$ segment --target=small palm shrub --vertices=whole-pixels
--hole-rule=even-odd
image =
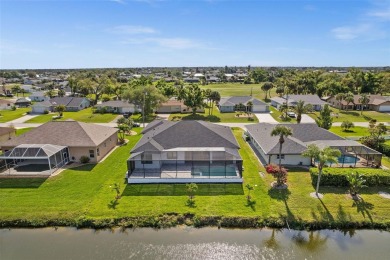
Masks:
[[[365,183],[364,175],[362,175],[357,172],[350,172],[350,173],[346,175],[346,178],[349,183],[349,190],[352,197],[356,197],[361,188],[365,187],[364,183]]]

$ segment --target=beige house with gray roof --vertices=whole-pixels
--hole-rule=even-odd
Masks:
[[[117,129],[109,127],[68,120],[70,121],[55,121],[46,123],[24,134],[1,143],[1,148],[4,153],[18,146],[26,147],[28,145],[52,145],[62,147],[66,147],[68,150],[68,161],[80,161],[81,156],[87,156],[90,158],[90,162],[98,162],[114,148],[118,142]]]

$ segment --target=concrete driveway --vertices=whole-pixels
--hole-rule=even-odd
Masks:
[[[308,115],[306,114],[302,114],[301,123],[315,123],[315,120]]]
[[[274,124],[278,123],[271,115],[270,113],[254,113],[257,118],[258,118],[259,122],[264,123],[276,123]]]

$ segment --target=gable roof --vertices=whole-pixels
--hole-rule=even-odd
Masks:
[[[2,146],[17,146],[21,144],[48,144],[73,147],[93,147],[98,145],[117,132],[118,130],[114,128],[94,124],[90,124],[76,121],[72,121],[57,121],[49,122],[37,127],[26,133],[17,137],[11,139],[3,143]]]
[[[230,97],[222,97],[219,103],[220,106],[231,106],[238,105],[241,103],[245,105],[250,101],[254,104],[252,105],[267,105],[266,103],[258,99],[254,98],[251,96],[234,96]]]
[[[278,124],[284,126],[290,127],[293,131],[293,135],[285,138],[285,142],[282,147],[282,154],[299,154],[306,150],[309,143],[314,143],[319,140],[326,140],[330,141],[345,140],[345,139],[326,130],[317,126],[316,124]],[[266,154],[279,154],[279,136],[271,136],[271,132],[277,125],[277,124],[259,123],[260,124],[249,125],[245,126],[250,134],[255,140]]]
[[[128,107],[134,107],[134,104],[132,104],[126,101],[118,100],[113,100],[111,101],[104,102],[95,106],[98,107]]]
[[[230,128],[226,126],[223,126],[202,121],[198,121],[186,120],[175,122],[164,120],[160,120],[151,122],[143,131],[144,135],[132,150],[131,152],[154,151],[160,151],[174,148],[185,147],[221,147],[239,149],[239,146]]]
[[[369,96],[368,94],[369,100],[369,105],[379,105],[384,103],[388,101],[390,101],[390,97],[389,96],[385,96],[370,94]],[[353,103],[349,103],[349,105],[354,105],[352,104],[359,105],[362,103],[359,100],[361,96],[362,95],[355,95],[353,96],[354,100]],[[344,100],[343,101],[342,99],[341,104],[345,106],[347,105],[347,102]],[[335,98],[334,95],[332,98],[336,99]]]
[[[302,100],[303,101],[307,104],[318,105],[323,105],[327,104],[326,102],[320,99],[318,95],[310,94],[306,94],[308,95],[288,95],[288,98],[289,102],[297,102]],[[286,95],[282,97],[284,98],[282,99],[286,99]]]
[[[81,104],[86,98],[82,97],[55,97],[49,100],[52,105],[57,105],[55,106],[62,105],[63,105],[67,107],[79,107]]]
[[[48,100],[44,100],[46,101],[36,102],[36,103],[31,106],[33,107],[51,107],[52,105]]]

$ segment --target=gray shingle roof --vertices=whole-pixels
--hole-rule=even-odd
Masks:
[[[221,101],[219,103],[220,106],[232,106],[237,105],[241,103],[245,105],[250,101],[252,101],[253,105],[267,105],[266,103],[258,99],[254,98],[251,96],[234,96],[230,97],[227,97],[221,98]]]
[[[323,105],[327,104],[326,102],[320,99],[318,95],[314,95],[309,94],[305,95],[289,95],[288,97],[289,101],[293,101],[297,102],[301,100],[305,102],[306,104],[319,105]],[[285,99],[285,96],[284,97]]]
[[[103,102],[102,104],[95,105],[97,106],[95,107],[134,107],[134,104],[132,104],[126,101],[116,100],[112,101]]]
[[[81,97],[56,97],[49,100],[52,104],[57,106],[59,105],[63,105],[67,107],[79,107],[85,98]]]
[[[143,131],[144,135],[131,152],[152,151],[158,151],[175,148],[184,147],[224,147],[228,148],[239,149],[239,146],[230,128],[225,126],[218,125],[201,121],[184,121],[173,122],[165,120],[153,121],[148,126],[148,128]]]
[[[306,150],[307,147],[307,143],[312,142],[319,140],[345,140],[343,138],[315,125],[317,124],[278,124],[281,125],[286,126],[291,128],[293,132],[293,135],[285,138],[285,142],[282,147],[282,154],[299,154]],[[261,123],[253,125],[247,125],[246,128],[250,134],[261,147],[266,154],[279,154],[279,136],[271,136],[271,132],[277,124]]]
[[[55,122],[49,122],[31,130],[31,131],[2,143],[2,146],[16,146],[22,144],[48,144],[75,147],[93,147],[98,145],[117,132],[118,130],[114,128],[99,125],[73,121],[57,121]]]

